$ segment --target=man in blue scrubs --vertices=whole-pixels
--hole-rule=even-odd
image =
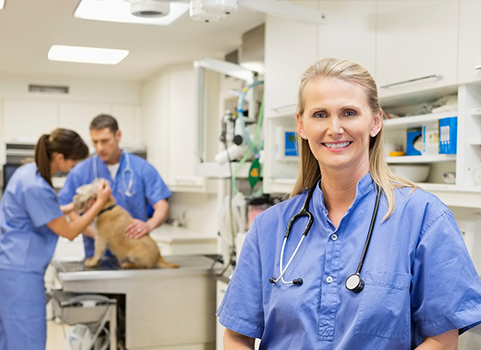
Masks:
[[[171,193],[154,167],[142,158],[126,152],[118,146],[121,139],[121,132],[115,119],[109,115],[101,114],[93,119],[90,125],[90,132],[93,144],[96,150],[95,155],[78,164],[68,175],[65,184],[59,193],[59,200],[62,205],[70,203],[79,186],[90,183],[96,178],[105,178],[110,182],[113,194],[118,204],[127,210],[134,217],[134,222],[126,228],[126,235],[133,238],[138,238],[148,233],[165,222],[169,215],[169,206],[167,200],[171,195]],[[84,242],[86,257],[92,257],[94,250],[94,231],[89,227],[84,234]],[[153,207],[153,213],[150,219],[148,213],[149,207]]]

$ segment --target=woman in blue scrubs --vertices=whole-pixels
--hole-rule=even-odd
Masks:
[[[35,162],[28,163],[17,169],[9,181],[2,198],[0,207],[0,350],[44,350],[46,342],[46,320],[44,274],[54,252],[59,235],[72,240],[84,230],[100,211],[112,192],[109,186],[106,182],[98,188],[98,199],[83,216],[72,222],[67,221],[63,213],[72,210],[73,205],[66,205],[61,210],[51,179],[52,174],[58,171],[67,172],[78,162],[88,156],[88,148],[78,134],[70,130],[56,129],[49,135],[40,136],[35,151]]]
[[[225,326],[224,349],[253,349],[255,338],[261,338],[260,349],[399,350],[457,349],[458,335],[481,322],[481,284],[453,215],[439,199],[393,174],[383,159],[383,114],[378,100],[376,84],[367,70],[350,61],[326,58],[307,69],[301,82],[297,114],[297,125],[300,138],[300,172],[290,199],[267,210],[256,218],[246,238],[235,270],[218,313],[220,323]],[[305,202],[314,219],[308,234],[300,241],[308,222],[307,216],[294,222],[288,240],[284,240],[288,223],[301,209]],[[374,212],[378,212],[365,260],[360,264]],[[363,289],[346,281],[354,274],[363,280]],[[380,201],[376,211],[378,188]]]

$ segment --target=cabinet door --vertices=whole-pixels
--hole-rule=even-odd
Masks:
[[[279,108],[286,107],[294,108],[297,103],[297,95],[301,77],[306,68],[316,62],[318,50],[317,35],[318,37],[318,25],[307,24],[273,16],[267,16],[266,20],[265,61],[266,70],[265,73],[265,111],[266,115],[276,113]],[[300,1],[295,4],[300,5],[306,4],[316,8],[317,2]]]
[[[458,23],[458,0],[447,0],[445,1],[378,1],[377,24],[377,82],[380,88],[380,95],[385,96],[424,90],[452,85],[457,83],[457,45]],[[435,75],[440,74],[443,78],[429,78],[407,83],[407,81]],[[382,87],[391,84],[397,84],[387,88]]]
[[[188,70],[173,71],[170,73],[169,124],[170,135],[169,152],[169,178],[172,186],[193,187],[203,186],[203,178],[199,176],[195,176],[194,171],[196,161],[195,156],[196,145],[195,141],[196,125],[196,106],[195,102],[196,94],[195,74],[193,69]]]
[[[320,10],[326,13],[326,23],[319,26],[319,58],[332,57],[352,60],[364,67],[375,77],[376,33],[376,20],[375,16],[376,10],[376,1],[320,1],[319,6]]]
[[[26,100],[4,100],[3,128],[3,136],[4,142],[19,141],[37,142],[38,138],[43,134],[48,134],[57,127],[57,104],[54,102]]]
[[[119,125],[119,129],[121,130],[122,134],[120,146],[132,146],[141,144],[142,143],[137,141],[138,123],[137,113],[138,113],[136,105],[111,105],[111,113],[113,117],[115,117]]]
[[[481,21],[478,20],[481,12],[481,1],[460,1],[460,12],[459,35],[459,83],[461,84],[481,80],[481,46],[479,42],[479,34],[481,31]]]
[[[89,128],[92,119],[101,113],[110,114],[110,106],[107,104],[79,103],[60,103],[59,108],[59,127],[67,128],[76,131],[83,139],[87,145],[92,146]]]

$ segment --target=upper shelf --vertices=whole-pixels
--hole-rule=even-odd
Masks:
[[[438,154],[436,155],[432,155],[410,156],[387,157],[385,159],[387,163],[392,164],[417,163],[432,163],[439,162],[456,161],[456,154]]]
[[[447,112],[414,116],[403,117],[392,119],[384,120],[384,125],[388,128],[397,128],[404,127],[408,128],[415,127],[421,127],[424,123],[450,117],[454,117],[458,116],[458,111],[451,111]]]

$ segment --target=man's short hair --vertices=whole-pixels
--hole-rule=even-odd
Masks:
[[[90,130],[101,130],[107,128],[114,134],[119,130],[118,124],[115,118],[110,115],[104,114],[100,114],[93,119],[90,124]]]

